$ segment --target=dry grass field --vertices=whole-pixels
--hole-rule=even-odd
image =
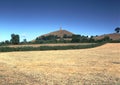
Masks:
[[[106,44],[102,46],[94,48],[87,49],[67,50],[47,51],[37,51],[19,52],[12,52],[0,53],[0,85],[120,85],[120,44],[118,43],[116,44]]]

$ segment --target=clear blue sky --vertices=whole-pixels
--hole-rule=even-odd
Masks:
[[[113,33],[115,28],[120,26],[120,0],[0,0],[0,41],[9,40],[10,40],[11,36],[12,33],[19,34],[22,42],[22,40],[25,36],[26,37],[28,41],[33,39],[43,34],[54,31],[59,30],[59,29],[61,25],[63,29],[70,31],[77,34],[86,35],[98,35],[110,33]]]

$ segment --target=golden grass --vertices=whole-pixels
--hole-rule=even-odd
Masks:
[[[48,51],[38,51],[20,52],[16,52],[0,53],[0,85],[119,85],[120,83],[120,44],[116,43],[118,44],[106,44],[102,46],[94,48],[89,49],[71,50],[66,50]]]

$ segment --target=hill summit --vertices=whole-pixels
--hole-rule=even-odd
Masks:
[[[60,30],[54,31],[55,32],[50,32],[50,33],[39,36],[39,37],[43,36],[47,36],[52,35],[59,37],[63,37],[64,35],[68,36],[72,36],[73,34],[73,33],[66,30],[63,30],[61,27]]]

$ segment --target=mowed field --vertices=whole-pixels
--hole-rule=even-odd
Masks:
[[[17,52],[8,52],[0,53],[0,85],[120,85],[120,43],[109,43],[95,48],[85,49],[67,50],[39,51]]]

